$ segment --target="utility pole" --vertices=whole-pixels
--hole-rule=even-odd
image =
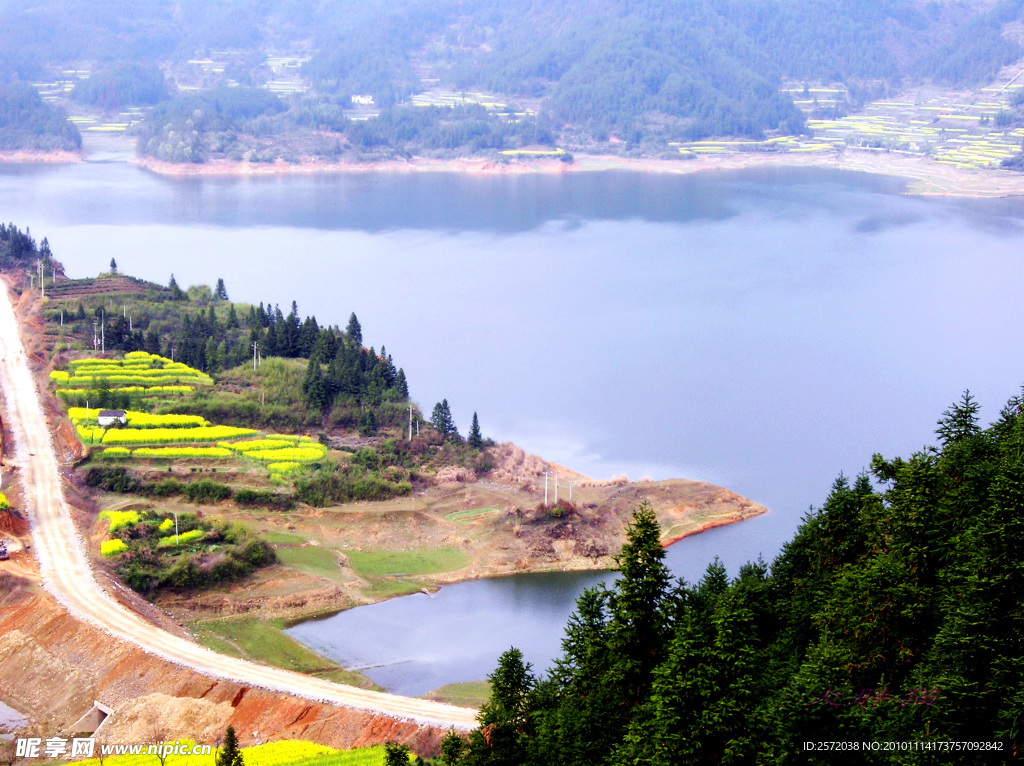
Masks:
[[[411,443],[413,436],[412,430],[413,428],[413,407],[411,404],[409,407],[409,440]]]
[[[548,504],[548,483],[549,471],[544,471],[545,484],[544,505],[547,506]]]
[[[93,324],[94,331],[93,335],[94,351],[98,349],[98,345],[97,323],[94,319]]]
[[[102,319],[101,326],[101,349],[104,354],[105,352],[105,310],[100,318]]]
[[[258,342],[253,342],[253,368],[255,372],[257,368],[257,356]]]
[[[42,260],[40,260],[39,265],[39,274],[41,290],[41,298],[45,299],[45,287],[44,266]]]

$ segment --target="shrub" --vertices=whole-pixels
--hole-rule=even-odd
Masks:
[[[0,492],[0,511],[10,510],[10,506],[8,499],[4,493]]]
[[[233,498],[241,507],[265,507],[280,510],[287,510],[294,507],[295,502],[294,497],[270,491],[260,491],[246,488],[235,491]]]
[[[124,467],[106,466],[95,466],[88,469],[85,476],[85,482],[88,486],[101,489],[110,492],[126,493],[136,491],[140,485],[137,479]]]
[[[142,489],[144,493],[150,495],[158,497],[167,497],[183,494],[186,484],[176,479],[170,478],[158,482],[145,485]]]
[[[232,496],[232,491],[228,486],[214,482],[208,479],[204,479],[184,485],[184,493],[190,502],[199,503],[210,503],[225,500]]]

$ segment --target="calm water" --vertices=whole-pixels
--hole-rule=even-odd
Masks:
[[[821,503],[837,474],[860,472],[874,452],[905,454],[931,442],[936,417],[969,386],[991,417],[1024,380],[1022,325],[1024,202],[930,200],[903,196],[901,183],[889,179],[817,170],[759,170],[678,177],[611,172],[560,176],[482,177],[441,174],[210,180],[166,180],[119,162],[0,169],[0,216],[48,237],[71,277],[105,271],[113,254],[122,270],[165,283],[173,272],[181,285],[225,280],[232,299],[276,302],[342,325],[356,311],[367,343],[386,347],[408,374],[413,396],[425,410],[444,396],[464,432],[475,410],[485,432],[596,476],[690,477],[721,483],[770,507],[769,516],[676,545],[670,554],[677,572],[693,580],[716,553],[734,567],[750,558],[774,555],[810,505]],[[479,603],[528,602],[552,631],[526,657],[542,667],[575,595],[567,590],[557,608],[547,603],[552,585],[469,584],[466,596],[412,597],[433,624],[453,623],[448,615],[485,610]],[[380,671],[389,684],[434,684],[447,651],[459,666],[466,651],[442,634],[371,656],[347,640],[352,633],[382,634],[373,624],[348,627],[317,623],[336,637],[336,654],[359,664],[415,659]],[[498,634],[487,668],[510,640],[489,625],[526,622],[512,610],[488,618],[466,644]],[[389,604],[347,614],[352,616],[402,608]]]

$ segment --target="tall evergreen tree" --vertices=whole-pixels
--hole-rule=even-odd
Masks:
[[[350,316],[346,330],[347,335],[357,347],[362,347],[362,335],[361,326],[354,312],[352,312]]]
[[[479,424],[477,413],[474,411],[471,426],[468,436],[468,444],[475,449],[481,449],[484,443]]]
[[[223,744],[219,749],[215,759],[215,766],[244,766],[244,760],[243,755],[238,745],[237,737],[233,727],[229,726],[226,731],[224,738]]]
[[[214,296],[217,300],[222,300],[227,301],[229,298],[223,278],[218,278],[216,285]]]
[[[430,421],[432,426],[446,438],[452,437],[459,438],[459,434],[446,399],[434,405]]]

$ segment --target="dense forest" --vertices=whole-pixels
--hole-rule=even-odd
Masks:
[[[288,0],[126,3],[91,0],[0,1],[0,80],[11,84],[45,80],[72,62],[90,62],[91,75],[74,89],[72,99],[104,109],[163,103],[141,132],[140,151],[170,161],[195,162],[214,156],[269,158],[260,148],[265,139],[304,131],[305,140],[285,149],[285,154],[335,156],[349,147],[360,153],[386,146],[398,154],[413,152],[468,153],[549,143],[553,136],[571,136],[579,143],[619,139],[630,149],[653,151],[667,142],[713,135],[765,136],[766,132],[804,132],[803,115],[779,86],[784,79],[845,84],[849,107],[908,81],[930,81],[959,87],[984,83],[1024,51],[1005,30],[1020,20],[1022,0],[1002,0],[994,5],[898,0],[848,0],[842,4],[772,0],[606,0],[581,14],[578,2],[517,0],[496,4],[482,0],[390,0],[380,3],[351,0],[325,4]],[[222,91],[225,87],[259,88],[268,81],[267,52],[297,49],[308,60],[300,72],[310,89],[264,105],[264,113],[242,117]],[[408,99],[431,86],[462,92],[480,88],[508,100],[507,109],[455,110],[423,117]],[[160,72],[187,76],[191,59],[215,54],[226,61],[198,95],[192,89],[177,96]],[[352,125],[343,117],[353,95],[369,96],[387,118],[378,125]],[[9,133],[24,143],[27,135],[60,135],[41,118],[21,108]],[[186,129],[187,111],[204,113]]]
[[[42,151],[65,150],[78,150],[81,145],[81,137],[76,127],[67,120],[67,116],[63,109],[44,102],[34,88],[27,84],[18,82],[0,83],[0,151],[19,150],[38,150]]]
[[[770,567],[761,561],[746,564],[732,581],[717,561],[699,583],[688,584],[670,579],[654,514],[644,507],[636,513],[618,561],[622,577],[612,586],[588,590],[579,600],[563,641],[563,654],[544,678],[536,675],[516,649],[505,653],[491,678],[493,694],[479,715],[480,727],[467,741],[450,734],[442,758],[447,764],[673,766],[678,764],[901,763],[925,764],[1015,762],[1024,757],[1024,608],[1019,595],[1024,591],[1024,397],[1012,397],[992,426],[980,428],[977,401],[967,392],[938,421],[939,445],[904,458],[873,457],[870,472],[851,481],[840,475],[823,505],[812,512]],[[848,749],[811,756],[804,743],[848,742]],[[955,742],[976,743],[984,752],[943,750]],[[909,744],[886,751],[892,742]]]

